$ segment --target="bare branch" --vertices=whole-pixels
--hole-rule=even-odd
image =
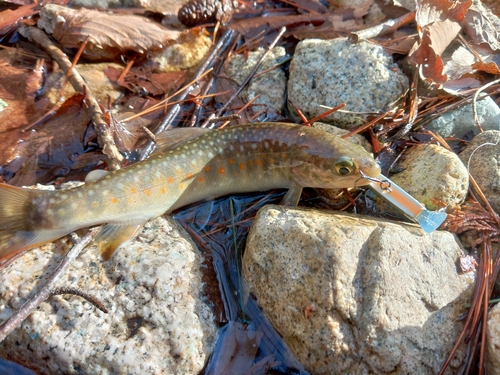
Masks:
[[[81,238],[79,242],[72,247],[65,256],[59,265],[52,274],[46,281],[39,291],[37,292],[24,303],[19,310],[0,325],[0,343],[19,325],[30,315],[32,311],[51,296],[51,290],[53,286],[67,270],[71,264],[85,247],[87,246],[98,231],[98,228],[92,228],[85,236]]]

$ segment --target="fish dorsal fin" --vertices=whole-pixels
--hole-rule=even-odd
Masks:
[[[109,173],[108,171],[104,170],[97,169],[88,173],[86,177],[85,178],[85,183],[89,183],[94,182],[99,180]]]
[[[181,144],[198,137],[204,134],[211,129],[190,127],[188,128],[177,128],[165,131],[159,134],[155,137],[156,148],[153,154],[165,152]]]
[[[108,260],[118,248],[126,244],[136,236],[143,224],[120,225],[116,224],[106,224],[94,238],[94,242],[100,251],[104,260]]]

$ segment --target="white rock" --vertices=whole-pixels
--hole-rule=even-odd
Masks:
[[[496,212],[500,214],[500,131],[489,130],[477,135],[465,149],[461,152],[459,156],[472,175],[476,181],[491,205]]]
[[[455,266],[456,259],[464,253],[457,238],[449,232],[435,232],[427,236],[415,226],[394,224],[388,221],[370,219],[360,216],[276,206],[267,206],[259,211],[248,239],[243,261],[243,273],[246,283],[271,322],[306,369],[315,374],[436,374],[457,339],[463,323],[457,319],[466,309],[465,304],[472,294],[473,274],[458,275]],[[460,347],[446,374],[454,373],[465,355],[464,347]]]
[[[266,118],[261,119],[262,121],[272,119],[282,114],[285,99],[286,79],[285,73],[280,66],[257,77],[252,78],[247,86],[241,94],[250,100],[260,95],[254,102],[254,103],[267,105]],[[250,53],[246,56],[239,54],[232,57],[229,62],[226,73],[229,78],[235,80],[237,84],[241,84],[251,71],[264,53],[264,49],[260,48]],[[284,47],[275,47],[268,55],[258,70],[256,75],[276,65],[285,57],[286,53]],[[256,107],[253,112],[257,112],[266,107]]]
[[[385,52],[382,47],[366,42],[354,44],[345,39],[323,40],[310,39],[301,41],[297,46],[290,68],[290,77],[288,83],[288,98],[295,103],[307,118],[312,118],[326,111],[321,105],[329,107],[334,107],[342,103],[348,104],[343,110],[355,112],[378,112],[396,108],[395,102],[408,90],[408,79],[393,62],[391,56]],[[366,114],[336,112],[321,120],[342,127],[348,127],[362,124]],[[294,112],[289,105],[290,112]]]
[[[127,246],[121,249],[108,262],[103,262],[94,246],[87,249],[72,265],[58,285],[76,287],[96,296],[106,305],[110,312],[106,315],[81,298],[70,295],[56,296],[44,303],[26,319],[22,326],[9,335],[0,345],[0,357],[27,364],[40,374],[63,374],[81,371],[85,373],[154,374],[162,373],[195,374],[201,370],[210,352],[216,329],[210,309],[200,298],[201,278],[199,271],[200,260],[193,244],[171,219],[158,218],[147,223],[140,235]],[[0,271],[0,321],[5,321],[52,272],[70,246],[66,238],[28,252]]]
[[[490,311],[487,326],[487,348],[486,367],[488,375],[500,375],[500,304],[496,304]]]

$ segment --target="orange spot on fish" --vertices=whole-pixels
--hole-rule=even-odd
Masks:
[[[99,206],[98,202],[93,202],[92,205],[95,209],[96,208]]]
[[[234,159],[231,158],[228,160],[229,164],[234,164]]]
[[[162,187],[161,189],[161,193],[164,194],[166,194],[167,190],[165,187]]]
[[[262,161],[259,159],[257,159],[256,162],[258,166],[262,165]]]
[[[211,168],[210,166],[205,166],[204,169],[206,172],[209,172]]]
[[[167,180],[168,183],[171,184],[175,181],[174,180],[172,177],[168,177]]]
[[[282,153],[282,157],[283,159],[287,158],[287,153],[285,152]]]
[[[185,188],[184,184],[180,184],[179,187],[180,190],[184,190]]]
[[[192,179],[193,178],[193,174],[192,173],[188,173],[186,177],[188,178],[186,179]]]
[[[144,189],[143,192],[146,196],[149,196],[151,193],[150,189]]]
[[[204,182],[204,177],[200,177],[198,178],[199,182]]]
[[[274,164],[274,159],[272,158],[270,158],[269,161],[271,164]]]
[[[117,204],[119,200],[117,199],[119,198],[112,198],[111,203],[113,204]]]
[[[248,162],[249,166],[253,166],[253,160],[249,160]]]
[[[221,168],[218,169],[218,173],[221,174],[223,174],[225,171],[225,169],[221,167]]]
[[[137,189],[135,188],[131,188],[131,193],[133,194],[137,193]]]
[[[240,163],[239,166],[240,170],[244,170],[245,169],[245,165],[242,163]]]

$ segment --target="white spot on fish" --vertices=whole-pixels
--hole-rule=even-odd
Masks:
[[[90,196],[92,196],[96,193],[92,190],[88,190],[88,195]]]
[[[53,214],[53,210],[51,209],[47,209],[46,212],[48,215],[52,215]]]
[[[83,196],[83,195],[82,191],[78,191],[77,194],[78,198],[82,198]]]
[[[212,146],[215,144],[213,143],[215,142],[211,141],[208,143]]]
[[[110,191],[109,193],[109,190],[104,190],[103,192],[102,190],[102,195],[105,196],[109,195]]]
[[[233,145],[230,145],[229,147],[230,151],[234,151],[234,149],[235,149]]]
[[[199,150],[198,153],[199,156],[203,156],[204,154],[205,153],[201,150]]]
[[[257,148],[257,144],[256,143],[252,143],[251,148],[255,150]]]
[[[264,146],[267,150],[269,147],[269,143],[268,142],[264,142]]]
[[[214,154],[210,151],[209,150],[208,155],[211,159],[212,158],[214,157]]]
[[[181,156],[184,160],[185,158],[186,160],[187,156],[186,154],[182,154]]]
[[[53,198],[50,198],[49,201],[50,204],[53,204],[57,201]]]
[[[244,146],[240,145],[240,151],[243,152],[244,150]]]
[[[197,160],[193,159],[192,158],[191,163],[192,165],[196,165],[197,164]]]

